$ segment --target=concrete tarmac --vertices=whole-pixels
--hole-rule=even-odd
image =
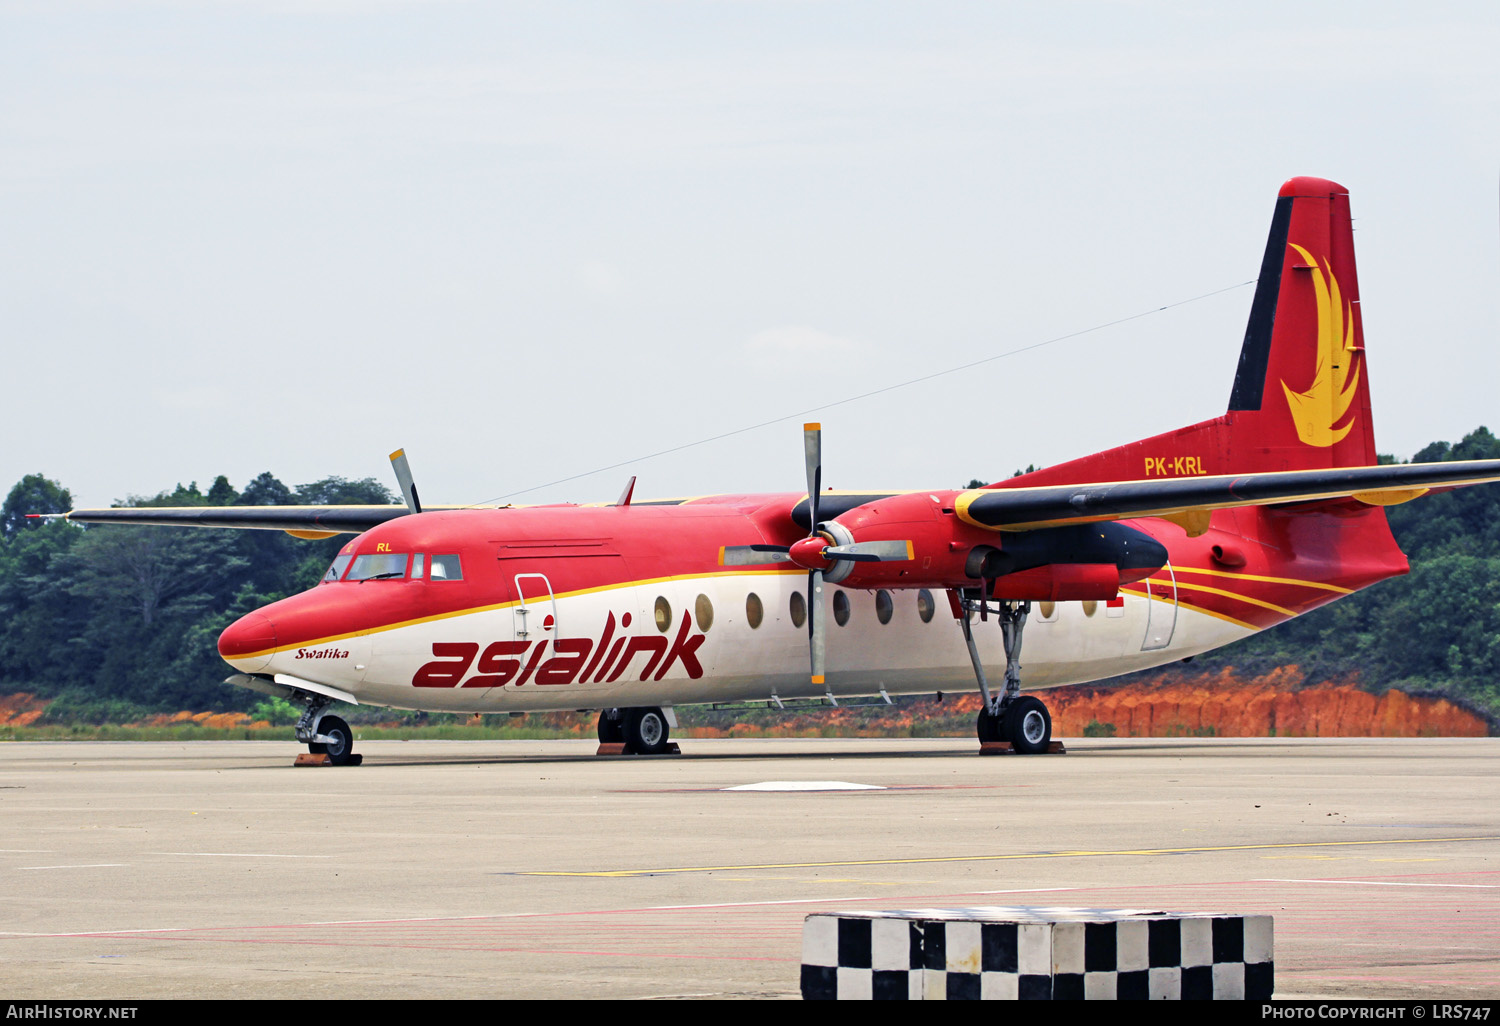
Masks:
[[[1021,904],[1274,914],[1277,997],[1454,998],[1500,997],[1500,739],[1070,739],[1066,756],[980,758],[969,740],[686,740],[680,757],[594,758],[592,742],[364,742],[361,768],[292,769],[292,743],[4,743],[0,749],[0,993],[9,998],[772,998],[797,996],[802,917],[823,910]],[[725,790],[775,782],[814,790]]]

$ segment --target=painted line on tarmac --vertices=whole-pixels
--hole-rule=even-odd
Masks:
[[[1459,837],[1310,842],[1143,849],[1099,850],[1068,850],[997,855],[939,856],[898,859],[878,859],[731,865],[583,871],[525,871],[499,875],[558,877],[629,877],[714,872],[784,869],[808,869],[868,866],[909,865],[1094,857],[1151,856],[1242,851],[1388,845],[1421,844],[1500,840],[1500,836]]]
[[[82,864],[66,865],[19,867],[17,869],[26,871],[39,870],[49,870],[95,868],[122,867],[128,864],[122,864],[112,863],[110,864]]]
[[[1264,878],[1253,882],[1273,883],[1324,884],[1362,886],[1445,888],[1500,889],[1499,884],[1426,883],[1361,880],[1357,879],[1303,879],[1281,878]]]

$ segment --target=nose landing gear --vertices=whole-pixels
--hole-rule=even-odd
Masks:
[[[296,726],[295,733],[297,740],[306,744],[313,758],[299,757],[296,765],[360,765],[363,757],[353,751],[353,733],[347,722],[337,716],[325,715],[333,700],[321,695],[307,695],[305,709]]]

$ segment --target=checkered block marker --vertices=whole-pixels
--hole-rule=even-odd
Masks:
[[[1218,914],[1183,914],[1144,910],[1037,907],[975,907],[808,915],[804,926],[801,988],[805,999],[1270,999],[1274,986],[1273,917]]]

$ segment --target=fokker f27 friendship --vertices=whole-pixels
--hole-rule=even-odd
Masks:
[[[422,509],[403,453],[392,456],[406,506],[75,509],[64,516],[79,522],[280,529],[304,538],[354,533],[317,586],[248,614],[222,632],[218,651],[238,672],[230,682],[303,704],[296,738],[340,764],[352,760],[352,732],[329,708],[336,701],[455,713],[599,709],[599,736],[640,754],[664,751],[677,705],[971,690],[983,693],[977,734],[1025,753],[1045,752],[1051,740],[1050,716],[1040,699],[1020,693],[1022,635],[1030,689],[1093,680],[1174,661],[1223,645],[1409,569],[1382,509],[1431,491],[1500,480],[1500,460],[1378,466],[1347,190],[1328,180],[1295,177],[1280,189],[1227,412],[1210,420],[974,490],[823,492],[819,425],[804,427],[806,492],[632,501],[633,482],[613,505]]]

